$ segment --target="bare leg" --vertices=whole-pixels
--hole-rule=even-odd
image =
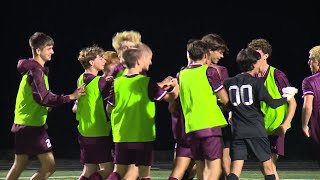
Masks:
[[[225,177],[230,173],[231,169],[231,163],[230,152],[230,148],[223,148],[222,166],[223,176]]]
[[[170,176],[171,177],[177,178],[178,179],[182,179],[182,178],[184,174],[188,168],[189,165],[191,161],[191,159],[186,157],[176,157],[174,160],[173,168],[171,173]]]
[[[131,165],[128,165],[126,173],[123,179],[128,180],[135,180],[139,179],[139,172],[138,167],[133,164],[129,164]]]
[[[244,163],[244,160],[234,160],[233,162],[232,160],[231,167],[231,172],[229,172],[234,174],[239,178],[241,174]]]
[[[205,173],[205,161],[196,160],[195,163],[196,161],[196,168],[197,176],[197,180],[204,180],[205,178],[204,171]]]
[[[277,172],[277,166],[276,168],[277,163],[278,155],[274,153],[272,153],[272,165],[274,173],[276,177],[276,180],[279,180],[279,176]]]
[[[186,178],[190,179],[194,178],[196,175],[196,166],[194,160],[190,160],[192,161],[190,162],[188,167],[186,171],[187,173],[188,171],[188,177]]]
[[[103,163],[99,164],[100,170],[98,171],[101,176],[103,179],[107,179],[112,172],[113,170],[113,166],[114,168],[113,162],[105,162],[107,163]]]
[[[26,167],[29,161],[29,156],[24,154],[20,154],[20,155],[15,154],[15,158],[14,163],[8,173],[6,177],[6,180],[18,180],[19,177],[23,171]]]
[[[206,164],[208,172],[207,176],[208,178],[206,179],[211,180],[219,180],[220,176],[222,172],[221,167],[221,159],[216,159],[214,160],[208,160],[204,161],[206,162]]]
[[[128,167],[131,165],[126,165],[116,164],[115,163],[113,172],[115,172],[120,175],[120,176],[122,179],[126,179],[127,180],[127,177],[125,177],[126,174],[128,170]],[[130,178],[130,177],[128,178],[129,180]],[[135,178],[134,180],[136,180]]]
[[[80,176],[80,177],[83,176],[87,177],[88,178],[95,172],[98,170],[98,166],[95,164],[84,164],[83,170]]]
[[[37,155],[38,158],[40,162],[41,166],[39,170],[31,177],[31,180],[42,180],[46,179],[52,175],[55,171],[56,166],[55,163],[54,157],[52,152],[48,152],[46,153]]]
[[[139,173],[139,178],[150,178],[151,176],[151,166],[140,166],[138,167]]]
[[[262,162],[262,172],[264,176],[269,175],[273,175],[274,173],[272,162],[272,159],[270,159],[264,162]]]

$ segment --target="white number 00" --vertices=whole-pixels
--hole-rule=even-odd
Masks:
[[[229,98],[233,106],[238,106],[241,102],[245,105],[251,105],[253,103],[252,86],[250,85],[242,85],[239,91],[239,87],[235,85],[233,85],[229,87]],[[245,92],[247,93],[246,96],[244,94]],[[246,97],[246,100],[245,98]]]

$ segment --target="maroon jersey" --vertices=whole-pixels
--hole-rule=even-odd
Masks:
[[[320,97],[320,72],[317,73],[311,76],[307,77],[303,80],[302,85],[303,96],[308,95],[313,95],[313,101],[311,119],[310,117],[309,125],[311,132],[311,137],[316,143],[320,144]]]

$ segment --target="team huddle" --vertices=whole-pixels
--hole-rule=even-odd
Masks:
[[[155,118],[157,101],[167,101],[168,110],[171,114],[173,136],[175,140],[174,161],[169,180],[193,179],[195,177],[199,180],[239,179],[245,161],[249,155],[254,156],[261,164],[261,171],[266,180],[279,180],[276,166],[279,155],[284,156],[285,135],[295,114],[297,104],[295,99],[298,89],[290,85],[285,73],[269,65],[267,59],[272,55],[272,47],[266,39],[255,39],[248,43],[247,47],[238,52],[236,60],[240,73],[233,77],[229,77],[227,68],[219,65],[219,61],[229,50],[224,40],[218,34],[208,34],[199,39],[190,39],[187,44],[187,63],[174,77],[169,76],[159,83],[147,75],[153,54],[152,49],[146,44],[142,42],[140,33],[136,31],[123,31],[115,34],[112,39],[113,51],[106,51],[96,45],[83,48],[79,53],[78,59],[85,71],[78,77],[76,90],[71,95],[58,95],[51,92],[48,79],[48,69],[45,65],[54,53],[53,49],[54,41],[51,37],[41,32],[35,32],[28,41],[34,57],[19,60],[17,68],[22,77],[16,99],[14,122],[11,129],[15,136],[15,161],[7,175],[6,180],[17,180],[27,165],[30,157],[36,155],[42,166],[30,179],[41,180],[49,178],[55,172],[55,161],[47,129],[46,118],[52,108],[67,103],[74,103],[72,110],[78,122],[78,141],[80,148],[80,161],[84,167],[78,180],[90,180],[151,179],[151,170],[156,133]],[[319,146],[320,142],[320,116],[319,107],[320,71],[320,46],[315,46],[309,52],[309,64],[312,74],[303,80],[302,87],[304,101],[302,111],[302,132]]]

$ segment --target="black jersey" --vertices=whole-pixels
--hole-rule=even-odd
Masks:
[[[228,92],[229,98],[229,105],[232,112],[232,121],[231,123],[233,131],[233,137],[236,139],[248,138],[259,137],[268,137],[264,126],[264,121],[263,114],[260,109],[260,101],[265,101],[269,105],[274,108],[278,107],[287,102],[285,98],[273,99],[268,92],[262,80],[254,77],[247,73],[242,73],[226,80],[225,79],[224,86]]]

